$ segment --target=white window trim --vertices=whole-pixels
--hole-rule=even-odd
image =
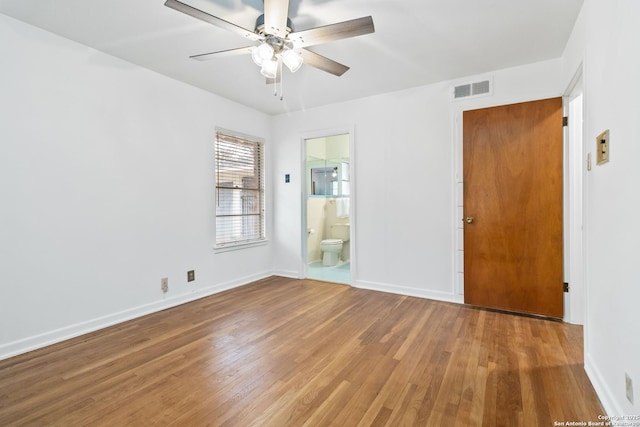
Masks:
[[[220,253],[234,251],[254,247],[268,245],[269,241],[266,237],[265,239],[252,241],[248,242],[230,243],[223,246],[222,245],[213,247],[215,253]]]
[[[230,242],[220,244],[214,243],[213,247],[214,253],[220,253],[239,250],[254,247],[267,245],[270,241],[267,237],[267,208],[266,185],[266,149],[265,140],[262,138],[219,127],[215,128],[216,135],[213,143],[217,144],[217,134],[220,133],[239,138],[255,142],[262,146],[262,164],[261,166],[263,178],[263,208],[264,234],[264,238],[247,241]],[[215,177],[217,173],[216,167],[217,161],[217,153],[214,147],[214,185],[217,186],[217,177]],[[214,226],[214,239],[217,240],[217,227]],[[217,199],[214,194],[214,201]],[[214,218],[218,216],[214,213]]]

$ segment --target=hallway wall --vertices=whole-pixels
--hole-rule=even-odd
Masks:
[[[640,414],[640,311],[637,306],[640,299],[640,271],[637,267],[639,253],[640,225],[633,215],[640,206],[640,193],[637,187],[640,177],[637,161],[640,157],[640,128],[637,123],[640,116],[640,57],[637,53],[640,34],[637,18],[640,14],[640,3],[635,0],[586,0],[565,52],[563,74],[567,85],[577,68],[583,66],[585,111],[584,134],[586,150],[592,157],[592,170],[586,173],[586,215],[584,228],[586,241],[586,284],[585,359],[586,369],[609,415]],[[610,162],[600,166],[596,165],[596,137],[606,129],[610,130]],[[634,385],[635,405],[627,400],[625,390],[625,373],[629,375]]]

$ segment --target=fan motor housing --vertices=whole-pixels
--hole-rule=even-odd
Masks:
[[[256,20],[255,28],[254,31],[259,34],[264,35],[265,35],[264,26],[264,14],[261,14]],[[287,24],[286,33],[288,34],[293,33],[295,29],[293,23],[290,18],[287,18]]]

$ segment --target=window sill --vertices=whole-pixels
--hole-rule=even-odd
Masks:
[[[214,253],[220,253],[239,250],[254,247],[267,245],[270,242],[266,239],[262,240],[256,241],[237,243],[232,243],[221,246],[214,246]]]

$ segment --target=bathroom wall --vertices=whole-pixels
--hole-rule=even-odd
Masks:
[[[336,214],[336,198],[310,197],[307,202],[307,228],[315,231],[309,235],[308,242],[308,261],[309,263],[321,260],[322,256],[320,248],[320,244],[323,239],[333,238],[331,227],[332,224],[345,224],[350,222],[350,217],[344,217],[338,218]],[[346,240],[343,244],[341,256],[341,260],[346,261],[350,259],[350,242]]]
[[[324,232],[325,238],[335,238],[331,228],[332,224],[346,224],[350,222],[350,217],[337,217],[336,211],[337,209],[337,199],[328,199],[325,208],[325,225]],[[341,254],[341,260],[346,261],[350,259],[350,241],[343,241],[343,248]]]
[[[309,263],[321,260],[322,256],[320,248],[320,242],[326,238],[325,229],[325,218],[326,214],[325,209],[328,199],[321,197],[309,197],[307,201],[307,229],[313,229],[313,233],[308,236],[307,247],[307,251],[308,255],[307,259]]]

